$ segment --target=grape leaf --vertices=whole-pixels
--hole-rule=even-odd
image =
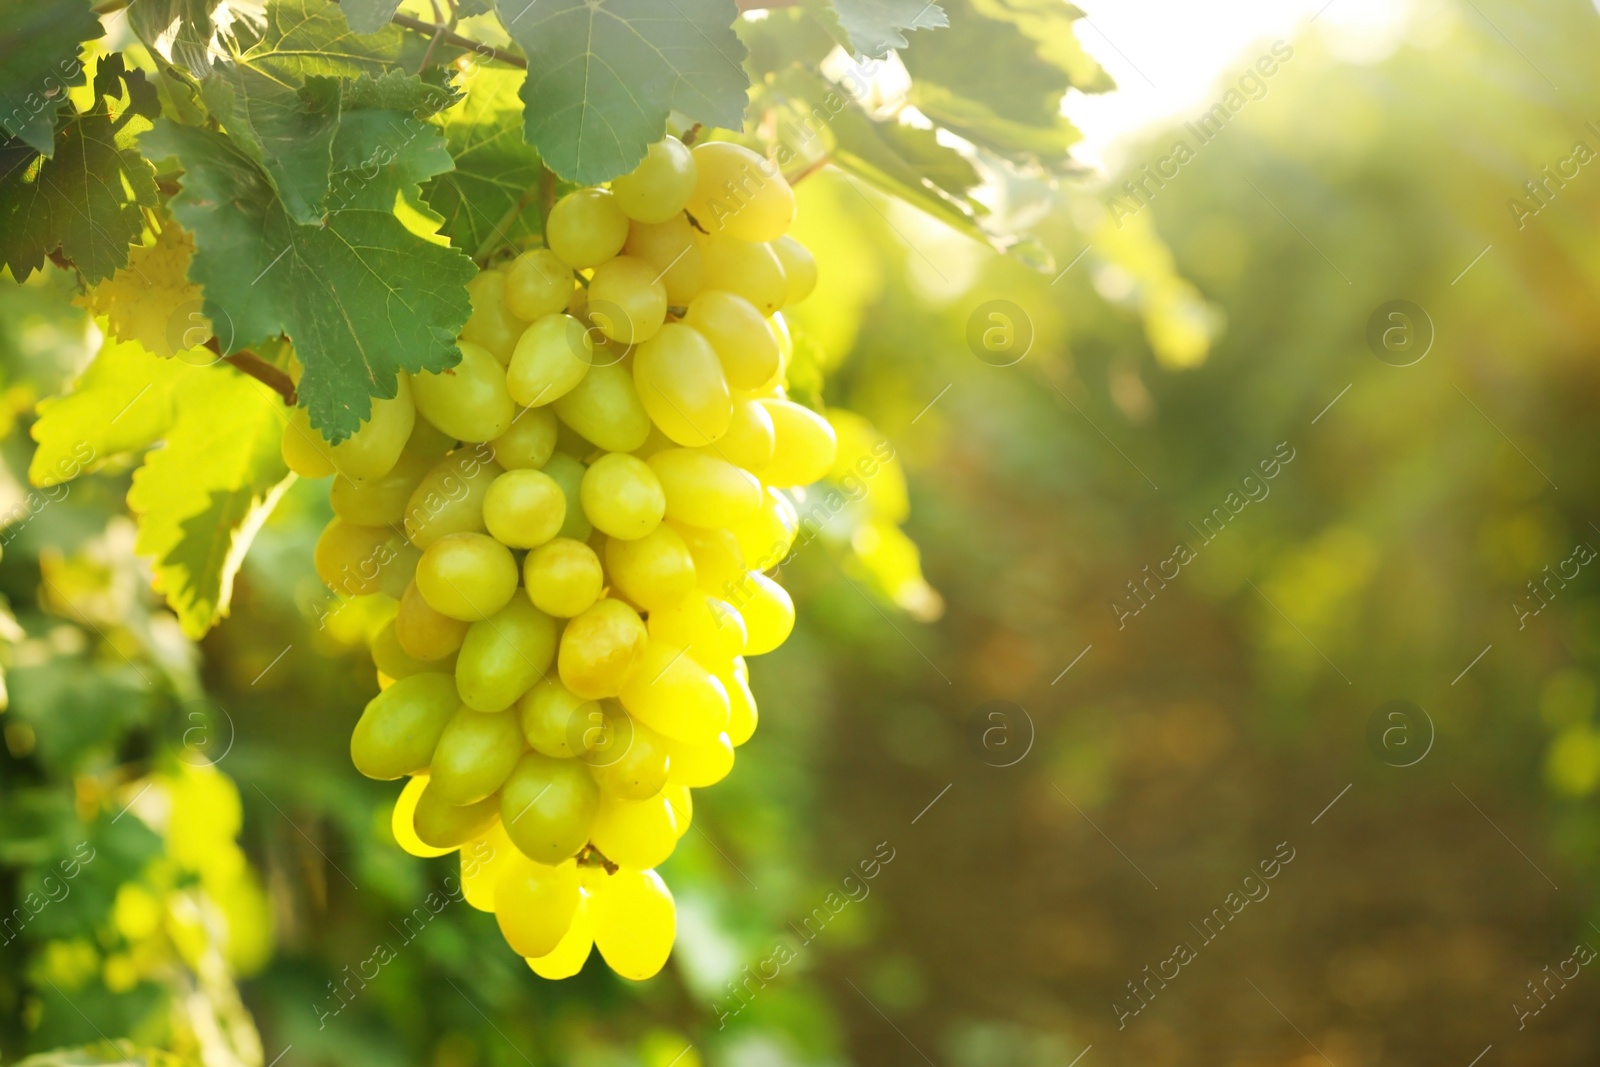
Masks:
[[[527,56],[528,70],[522,90],[526,138],[558,176],[580,184],[596,184],[629,172],[664,133],[668,113],[675,109],[697,122],[729,128],[741,127],[749,82],[743,69],[744,47],[731,27],[738,13],[733,0],[496,0],[500,21]]]
[[[539,153],[522,139],[522,105],[516,93],[522,79],[518,71],[482,65],[474,69],[465,99],[438,117],[455,163],[454,169],[438,176],[424,194],[428,205],[444,219],[441,229],[455,245],[473,255],[490,237],[512,242],[539,229],[524,222],[521,213],[501,232],[500,223],[537,183],[541,172]]]
[[[985,17],[1009,21],[1036,43],[1042,59],[1066,73],[1073,87],[1084,93],[1103,93],[1116,89],[1116,83],[1094,58],[1083,49],[1072,23],[1087,16],[1075,5],[1057,0],[968,0],[973,10]]]
[[[130,26],[147,47],[173,65],[185,69],[196,78],[204,78],[210,71],[214,60],[224,55],[219,34],[219,20],[231,23],[233,15],[227,10],[228,0],[137,0],[125,9]]]
[[[42,266],[46,256],[59,250],[91,282],[98,282],[128,264],[128,246],[139,241],[144,230],[143,209],[157,206],[158,194],[153,170],[134,147],[135,136],[149,128],[148,117],[159,112],[157,97],[140,72],[126,70],[120,53],[101,57],[94,74],[92,107],[81,114],[74,111],[57,133],[54,156],[44,157],[16,139],[0,146],[0,256],[20,282]]]
[[[10,134],[48,158],[55,150],[54,132],[58,111],[67,101],[67,88],[84,84],[85,68],[79,57],[80,43],[102,37],[105,31],[87,0],[64,0],[58,3],[10,2],[0,6],[0,131]]]
[[[358,34],[372,34],[386,26],[400,6],[400,0],[343,0],[341,6],[350,28]]]
[[[460,359],[454,339],[471,311],[464,285],[476,272],[472,261],[458,251],[410,231],[393,212],[397,196],[417,197],[419,184],[452,165],[438,129],[409,115],[386,111],[346,112],[333,146],[331,209],[320,226],[297,225],[288,215],[261,168],[224,135],[160,120],[142,142],[153,156],[176,156],[185,168],[181,192],[170,202],[174,214],[195,235],[197,248],[189,276],[205,288],[207,313],[230,352],[287,333],[305,370],[298,390],[313,422],[330,441],[343,440],[370,415],[370,398],[396,396],[398,371],[441,371]]]
[[[926,0],[807,0],[807,6],[842,44],[856,54],[882,58],[891,49],[908,48],[907,31],[947,27],[948,20],[940,5]]]

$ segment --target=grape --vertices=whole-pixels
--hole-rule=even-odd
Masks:
[[[408,583],[400,601],[394,624],[394,633],[401,648],[413,658],[424,661],[439,661],[447,658],[458,650],[470,625],[466,622],[445,616],[428,606],[413,580]]]
[[[618,207],[611,193],[597,187],[575,190],[561,198],[550,210],[546,223],[546,240],[552,252],[572,269],[583,269],[597,266],[615,256],[621,249],[628,235],[628,219]]]
[[[319,479],[336,473],[329,452],[330,446],[318,431],[311,426],[307,409],[299,406],[292,411],[286,424],[281,443],[281,455],[288,468],[302,478]]]
[[[705,337],[715,351],[730,387],[741,390],[755,389],[768,382],[779,370],[780,356],[776,340],[760,311],[744,297],[722,290],[708,289],[699,293],[688,305],[684,322]]]
[[[387,527],[360,526],[335,517],[322,532],[315,547],[313,561],[317,573],[330,590],[341,596],[364,596],[380,591],[386,570],[393,572],[400,558],[399,551],[404,542],[398,533]]]
[[[436,848],[425,843],[417,836],[414,824],[414,816],[418,800],[431,779],[425,771],[410,777],[396,801],[391,814],[391,830],[399,846],[409,854],[421,858],[432,858],[448,854],[451,848]]]
[[[785,487],[808,485],[826,476],[832,468],[837,453],[837,442],[834,430],[824,417],[808,408],[787,400],[763,399],[761,403],[772,417],[775,435],[775,449],[773,461],[758,473],[763,481],[772,486]]]
[[[659,794],[644,800],[630,800],[602,790],[590,829],[590,840],[601,853],[621,867],[641,870],[654,867],[671,856],[677,841],[675,818],[667,798]]]
[[[629,452],[643,444],[649,433],[650,420],[635,388],[633,378],[623,366],[614,365],[595,365],[577,386],[555,401],[554,409],[561,421],[593,445],[611,452]]]
[[[460,850],[461,884],[464,899],[476,910],[493,913],[495,906],[494,889],[499,877],[520,855],[506,833],[503,824],[497,819],[487,834],[464,845]]]
[[[505,268],[505,302],[508,309],[522,320],[530,323],[565,310],[572,298],[576,284],[571,268],[548,249],[536,249],[521,253]]]
[[[525,958],[529,966],[536,974],[547,979],[563,979],[577,974],[589,957],[593,944],[593,927],[590,912],[591,904],[587,894],[582,894],[567,932],[551,952],[541,957]]]
[[[453,533],[441,538],[424,551],[416,570],[415,580],[421,594],[430,607],[448,617],[471,622],[491,616],[509,602],[517,589],[517,566],[509,550],[491,538],[479,533]]]
[[[791,502],[777,490],[767,487],[763,492],[762,505],[756,514],[733,526],[731,531],[738,541],[742,556],[750,570],[765,571],[779,564],[790,552],[799,530],[798,516]]]
[[[624,597],[648,612],[675,603],[695,587],[695,574],[693,558],[680,535],[669,526],[661,524],[644,537],[634,540],[608,539],[605,549],[605,566],[614,584]]]
[[[814,290],[818,276],[816,260],[808,249],[792,237],[785,235],[772,240],[772,247],[782,266],[787,280],[787,294],[783,305],[791,306],[805,299]]]
[[[689,787],[669,782],[664,792],[673,813],[676,825],[675,832],[680,839],[691,826],[693,810],[692,792]]]
[[[525,559],[523,569],[524,581],[530,601],[539,609],[554,617],[569,618],[580,614],[597,601],[604,586],[603,570],[598,557],[588,545],[574,539],[562,537],[554,539],[530,553]]]
[[[525,597],[514,597],[499,612],[471,624],[458,655],[455,678],[462,702],[479,712],[496,712],[509,707],[537,681],[543,677],[555,654],[557,630],[554,620],[536,607]]]
[[[435,782],[430,782],[419,797],[414,814],[414,826],[418,837],[426,844],[441,848],[455,848],[486,834],[497,820],[499,811],[499,798],[492,796],[470,805],[460,806],[447,803],[438,794]]]
[[[620,694],[622,704],[641,723],[672,739],[692,743],[707,743],[728,727],[729,701],[723,686],[681,647],[653,640],[647,643]]]
[[[730,665],[733,659],[744,652],[747,640],[745,625],[741,616],[731,605],[696,588],[690,591],[673,603],[650,611],[646,629],[653,640],[686,648],[694,659],[709,670],[716,671]]]
[[[507,385],[505,369],[486,348],[468,342],[458,344],[462,357],[457,365],[438,374],[418,373],[412,384],[417,410],[435,426],[462,442],[484,442],[499,436],[510,426],[515,410]]]
[[[615,598],[603,598],[570,621],[562,635],[557,658],[559,676],[564,685],[575,694],[590,699],[616,696],[647,641],[647,633],[638,613]]]
[[[554,313],[535,321],[517,341],[505,378],[510,397],[524,407],[536,408],[552,403],[574,389],[586,376],[593,361],[591,337],[581,322],[566,313]]]
[[[754,472],[760,470],[771,462],[775,446],[775,436],[772,420],[765,407],[757,401],[749,399],[734,400],[733,411],[728,430],[715,445],[714,452],[743,469]]]
[[[458,709],[446,725],[439,739],[430,764],[431,790],[444,802],[456,805],[472,804],[498,791],[517,763],[522,751],[522,737],[517,716],[512,712],[486,713],[463,707]]]
[[[597,887],[589,907],[595,943],[607,965],[620,976],[637,981],[648,979],[660,971],[671,951],[676,932],[675,902],[664,882],[654,870],[621,870],[609,877]]]
[[[645,411],[668,438],[681,445],[695,446],[713,443],[727,431],[732,414],[732,398],[715,350],[696,330],[679,322],[663,326],[659,334],[639,346],[634,355],[633,380]]]
[[[516,857],[501,871],[494,888],[494,909],[501,932],[512,950],[525,957],[540,957],[553,951],[571,926],[581,896],[576,864],[571,859],[550,867],[523,857]]]
[[[680,215],[659,224],[633,223],[624,251],[628,255],[642,260],[659,272],[670,306],[686,306],[703,287],[705,271],[703,256],[687,218]]]
[[[351,757],[358,771],[367,777],[388,780],[415,773],[427,767],[442,731],[458,705],[454,685],[448,674],[422,673],[397,680],[368,702],[352,733]]]
[[[374,664],[379,673],[391,679],[398,679],[428,671],[452,672],[454,664],[448,660],[430,662],[413,657],[399,644],[395,631],[396,625],[395,620],[389,620],[373,638],[370,650]]]
[[[519,317],[510,307],[508,275],[499,271],[483,271],[467,284],[472,308],[471,314],[461,332],[460,339],[480,346],[486,350],[503,366],[509,361],[513,347],[530,317],[525,315]]]
[[[523,736],[534,750],[544,755],[559,758],[570,758],[581,755],[588,747],[587,725],[591,714],[600,714],[600,704],[574,695],[557,680],[547,678],[537,684],[524,695],[518,705]]]
[[[662,736],[635,720],[627,728],[630,734],[625,751],[610,760],[591,759],[585,760],[602,792],[602,808],[608,795],[633,800],[644,800],[657,795],[666,784],[670,759],[666,741]],[[613,705],[603,714],[613,723],[627,714],[621,707]]]
[[[530,752],[523,755],[502,788],[500,796],[500,815],[507,832],[520,852],[536,862],[554,864],[576,855],[588,840],[593,817],[599,803],[599,790],[586,767],[577,760],[557,759]]]
[[[667,294],[658,270],[642,260],[623,255],[608,261],[596,269],[588,287],[587,314],[603,336],[627,345],[645,341],[656,335],[662,327],[667,311]]]
[[[740,598],[736,602],[746,622],[748,638],[745,655],[760,655],[772,651],[786,640],[793,627],[795,618],[792,600],[782,586],[767,576],[758,572],[750,572]]]
[[[547,463],[555,450],[557,433],[557,419],[549,408],[522,408],[506,432],[490,442],[495,461],[507,470],[542,468]]]
[[[793,220],[796,205],[793,192],[774,163],[742,146],[728,142],[704,142],[694,147],[691,155],[698,175],[686,208],[706,232],[747,241],[769,241],[781,236]]]
[[[586,542],[592,532],[592,527],[581,506],[581,485],[587,469],[585,465],[565,452],[556,452],[541,470],[561,485],[566,501],[566,517],[557,536]]]
[[[699,527],[668,519],[669,523],[684,540],[694,560],[698,587],[716,596],[725,596],[730,584],[735,585],[742,579],[746,569],[743,554],[733,533],[727,529]]]
[[[425,550],[447,534],[484,531],[484,500],[492,484],[503,471],[497,463],[483,461],[488,450],[480,446],[451,453],[434,464],[414,489],[406,505],[404,527],[411,543]]]
[[[342,474],[336,475],[329,492],[330,503],[336,515],[355,525],[388,526],[399,524],[404,518],[408,501],[413,491],[433,465],[428,460],[404,451],[389,472],[375,478],[356,481]]]
[[[335,471],[357,481],[379,478],[394,467],[412,432],[417,411],[411,380],[403,371],[397,374],[396,396],[388,399],[372,397],[370,415],[354,434],[329,449],[328,455]]]
[[[537,470],[516,470],[498,474],[483,497],[482,510],[484,523],[492,536],[508,547],[526,549],[540,546],[555,537],[565,522],[567,503],[562,486],[547,474]]]
[[[678,139],[669,135],[649,148],[646,156],[633,171],[612,181],[611,188],[616,204],[629,218],[646,223],[660,223],[681,214],[696,186],[696,165],[693,155]]]
[[[627,540],[642,538],[657,528],[665,515],[665,498],[656,475],[643,460],[625,453],[609,453],[590,465],[581,482],[580,499],[584,513],[594,526],[611,537]]]
[[[787,297],[788,285],[781,263],[771,246],[764,243],[752,243],[722,238],[710,238],[702,241],[700,246],[704,263],[704,285],[706,289],[727,291],[744,298],[764,316],[770,316],[783,306]]]
[[[731,671],[719,672],[718,676],[730,698],[730,712],[728,732],[731,742],[735,747],[743,745],[752,737],[759,720],[757,705],[748,683],[748,671],[742,658],[735,660]]]
[[[408,439],[405,448],[405,454],[433,461],[441,458],[457,447],[458,441],[422,418],[416,418],[414,422],[412,434]]]
[[[648,461],[661,483],[666,500],[667,518],[702,527],[725,526],[742,520],[755,513],[761,507],[762,493],[761,483],[751,474],[714,455],[680,448],[666,450],[651,457]]]
[[[710,742],[702,744],[689,744],[667,740],[667,749],[670,756],[669,782],[680,787],[704,788],[716,784],[731,772],[735,759],[734,747],[727,732],[723,732]]]

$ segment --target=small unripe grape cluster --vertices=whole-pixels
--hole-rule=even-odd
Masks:
[[[811,254],[784,234],[795,213],[794,193],[769,162],[737,144],[709,142],[690,149],[669,136],[632,172],[604,188],[581,188],[556,201],[546,218],[545,244],[483,271],[470,285],[473,312],[460,337],[461,362],[443,373],[407,376],[352,437],[331,447],[298,412],[283,440],[287,463],[305,477],[332,476],[332,520],[315,548],[319,576],[342,595],[388,594],[397,606],[371,645],[381,690],[359,717],[350,744],[358,771],[376,779],[409,778],[393,810],[393,831],[401,846],[419,857],[460,851],[465,898],[495,915],[506,941],[538,974],[554,979],[577,973],[594,945],[617,974],[644,980],[663,966],[675,937],[674,899],[656,872],[690,824],[693,790],[722,780],[758,723],[745,658],[774,650],[794,626],[793,602],[767,573],[789,553],[799,522],[786,490],[812,483],[831,470],[837,445],[829,421],[784,395],[790,341],[779,309],[807,296],[817,277]]]

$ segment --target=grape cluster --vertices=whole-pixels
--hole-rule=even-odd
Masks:
[[[675,902],[655,869],[671,854],[692,817],[691,790],[722,780],[758,723],[745,661],[783,643],[795,622],[791,598],[767,573],[789,553],[799,522],[785,491],[827,474],[837,447],[829,421],[784,397],[790,341],[779,309],[805,297],[816,282],[815,260],[785,232],[795,213],[794,193],[768,161],[735,143],[705,142],[691,149],[669,136],[628,176],[563,196],[547,213],[544,247],[528,250],[477,275],[457,367],[406,378],[350,439],[330,446],[297,411],[283,442],[286,461],[303,476],[333,476],[331,521],[316,546],[316,569],[333,590],[352,595],[387,593],[398,605],[371,645],[381,689],[355,724],[350,749],[357,769],[373,779],[409,778],[394,808],[393,831],[403,847],[420,857],[460,850],[465,899],[496,916],[506,941],[539,975],[558,979],[578,972],[594,945],[617,974],[644,980],[663,966],[675,937]]]

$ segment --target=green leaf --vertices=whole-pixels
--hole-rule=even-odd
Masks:
[[[982,16],[1008,21],[1035,42],[1044,61],[1065,72],[1073,87],[1084,93],[1104,93],[1116,88],[1115,82],[1096,60],[1085,51],[1077,37],[1072,22],[1085,17],[1085,13],[1074,5],[1056,0],[968,0],[973,10]]]
[[[904,33],[916,30],[948,27],[948,19],[939,4],[921,0],[807,0],[807,5],[842,44],[856,54],[882,58],[890,49],[907,49],[909,42]]]
[[[60,1049],[31,1056],[18,1062],[16,1067],[99,1067],[113,1065],[125,1065],[129,1067],[183,1067],[190,1062],[159,1050],[138,1048],[125,1039],[114,1043],[102,1042],[78,1048]]]
[[[153,170],[134,147],[135,136],[149,128],[148,118],[159,111],[155,94],[140,72],[126,70],[120,53],[100,58],[93,82],[94,104],[88,112],[71,116],[57,133],[54,156],[45,158],[15,139],[0,146],[0,256],[20,282],[42,266],[46,256],[59,250],[91,282],[101,281],[128,263],[128,247],[140,240],[145,227],[143,209],[157,206],[158,196]]]
[[[732,28],[738,10],[731,0],[496,0],[500,21],[528,58],[528,71],[522,90],[527,141],[537,148],[547,165],[562,178],[581,184],[596,184],[629,172],[664,134],[669,113],[675,109],[695,121],[727,128],[741,128],[749,82],[742,67],[745,50]]]
[[[374,33],[386,26],[399,8],[401,0],[343,0],[341,6],[350,28],[359,34],[369,34]]]
[[[84,84],[85,68],[79,57],[81,43],[102,37],[105,31],[87,0],[64,0],[54,3],[15,1],[0,5],[0,131],[13,135],[38,152],[50,157],[55,149],[54,130],[58,111],[67,101],[66,89]]]
[[[207,313],[229,352],[287,333],[305,370],[298,389],[314,423],[332,442],[346,438],[370,415],[370,397],[395,397],[398,371],[441,371],[459,360],[455,339],[471,310],[464,284],[476,273],[472,261],[460,252],[410,231],[392,211],[397,196],[417,197],[420,182],[451,167],[439,130],[406,114],[370,111],[346,113],[333,147],[331,208],[321,226],[300,226],[290,219],[260,166],[222,135],[161,120],[142,142],[153,155],[178,157],[185,169],[181,191],[170,203],[175,216],[195,235],[197,249],[189,276],[204,287]]]
[[[428,205],[444,219],[441,229],[455,246],[473,254],[491,237],[511,243],[538,230],[537,224],[528,225],[520,211],[507,228],[499,224],[538,182],[541,171],[539,153],[522,139],[522,105],[517,93],[522,78],[518,71],[481,65],[474,70],[466,98],[438,117],[456,167],[438,176],[424,193]]]
[[[214,59],[222,54],[217,15],[219,8],[227,20],[233,17],[227,10],[228,0],[137,0],[125,9],[130,26],[147,47],[171,64],[184,69],[196,78],[203,78],[210,72]]]

